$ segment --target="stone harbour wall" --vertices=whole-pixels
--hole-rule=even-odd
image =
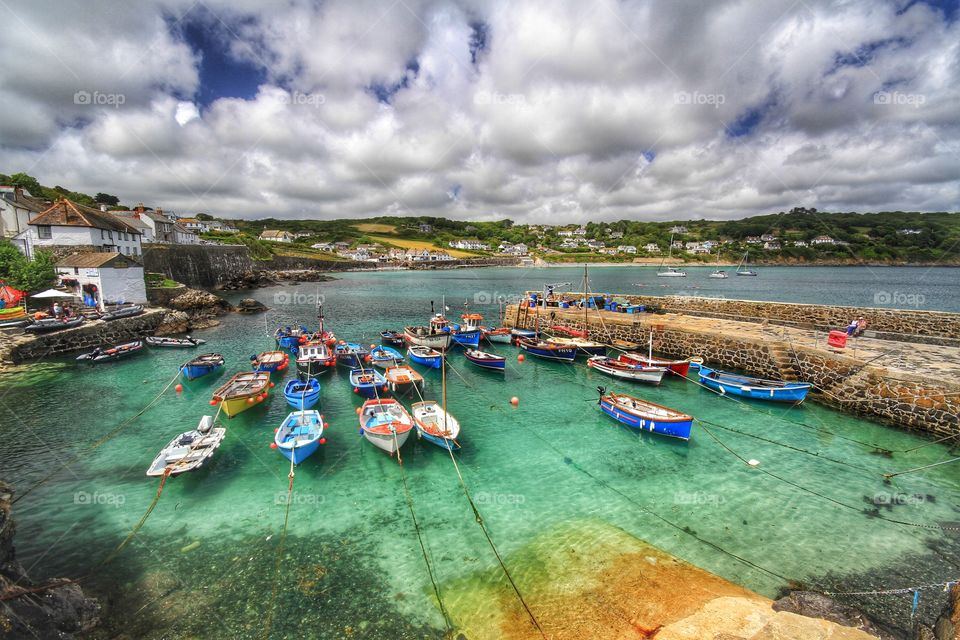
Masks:
[[[680,358],[701,356],[708,365],[770,379],[810,382],[814,385],[809,398],[843,411],[902,428],[928,432],[936,436],[960,435],[960,384],[934,375],[926,376],[869,364],[848,355],[808,346],[797,346],[772,337],[743,336],[716,330],[691,329],[676,322],[665,322],[660,315],[604,313],[602,324],[594,311],[589,319],[589,334],[645,344],[652,329],[654,351],[665,356]],[[582,310],[541,309],[540,326],[557,325],[584,330],[584,315]],[[517,324],[517,304],[507,307],[504,325],[535,328],[537,314],[532,310],[526,317],[521,310]]]
[[[162,323],[169,312],[163,309],[149,309],[144,313],[138,316],[110,321],[88,321],[78,327],[45,334],[0,335],[0,361],[15,364],[61,354],[91,350],[99,346],[114,345],[152,335]]]
[[[632,304],[654,306],[672,312],[759,322],[767,321],[826,330],[844,328],[853,319],[863,316],[868,321],[868,330],[882,333],[897,334],[896,339],[902,339],[906,336],[921,336],[960,341],[960,314],[956,313],[903,309],[838,306],[742,300],[691,296],[670,296],[624,295],[614,294],[613,297],[626,299]],[[581,299],[584,294],[574,292],[556,294],[565,297]]]

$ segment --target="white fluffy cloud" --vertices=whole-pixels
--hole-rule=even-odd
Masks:
[[[127,203],[142,201],[176,211],[205,211],[226,216],[333,217],[403,213],[540,222],[598,219],[729,218],[811,204],[823,210],[955,210],[960,196],[960,24],[922,2],[724,2],[503,0],[291,2],[267,9],[255,2],[161,0],[151,3],[61,3],[50,0],[6,4],[6,32],[0,43],[0,139],[5,173],[25,170],[46,183],[117,194]],[[256,67],[264,79],[252,97],[204,100],[200,66],[204,52],[192,50],[182,27],[197,19],[216,31],[223,54]],[[477,48],[477,24],[484,44]]]

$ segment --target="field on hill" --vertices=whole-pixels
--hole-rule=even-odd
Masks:
[[[428,241],[410,240],[384,236],[370,236],[371,240],[405,249],[424,249],[433,251],[438,249],[445,251],[454,258],[465,258],[477,256],[477,254],[467,252],[448,248],[439,248]]]
[[[365,233],[386,233],[393,234],[396,230],[396,226],[391,224],[369,223],[362,223],[353,225],[354,228]]]

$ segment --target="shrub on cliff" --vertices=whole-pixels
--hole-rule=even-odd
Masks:
[[[57,280],[55,266],[52,254],[41,250],[36,250],[33,261],[28,260],[9,240],[1,240],[0,245],[0,279],[14,288],[29,292],[36,292],[53,286]]]

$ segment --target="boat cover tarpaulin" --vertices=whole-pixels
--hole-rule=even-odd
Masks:
[[[0,288],[0,301],[2,304],[0,307],[7,308],[16,306],[25,295],[25,292],[17,290],[7,285],[2,285]]]

